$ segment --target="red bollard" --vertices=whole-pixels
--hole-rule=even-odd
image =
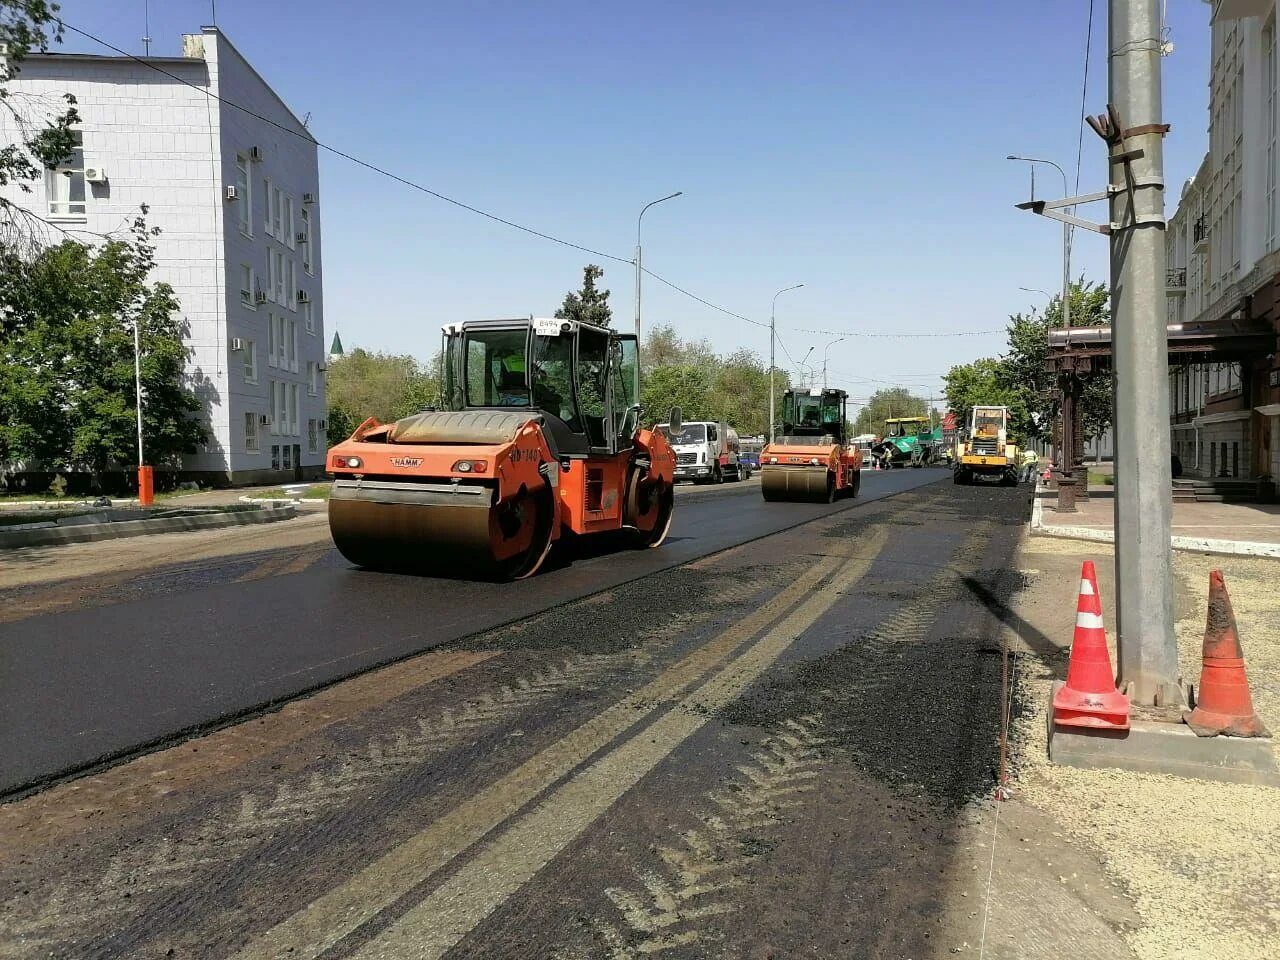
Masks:
[[[153,467],[149,465],[140,465],[137,472],[138,484],[138,494],[139,504],[143,506],[151,506],[154,501],[154,490]]]

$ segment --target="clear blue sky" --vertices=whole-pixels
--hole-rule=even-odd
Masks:
[[[1028,193],[1028,170],[1003,158],[1012,152],[1054,158],[1074,177],[1088,0],[872,3],[830,2],[488,2],[217,0],[218,25],[322,140],[474,205],[619,257],[631,257],[637,212],[644,203],[678,189],[685,195],[651,210],[645,219],[645,265],[712,301],[764,322],[775,290],[802,281],[807,287],[779,299],[779,335],[797,360],[813,345],[818,363],[830,336],[798,332],[797,327],[873,332],[1002,329],[1007,315],[1044,298],[1017,288],[1060,286],[1060,229],[1012,207]],[[326,330],[338,329],[346,344],[428,356],[437,348],[439,325],[461,318],[550,313],[577,282],[588,256],[493,224],[321,153]],[[1168,4],[1174,55],[1165,59],[1168,212],[1205,151],[1209,7],[1197,1]],[[950,364],[1001,352],[1003,335],[934,340],[848,339],[830,350],[833,379],[863,398],[885,379],[928,391]],[[722,352],[744,346],[768,356],[768,332],[725,317],[650,281],[645,284],[645,323],[675,323],[686,336],[709,338]],[[65,20],[140,54],[144,0],[62,0]],[[151,0],[152,53],[177,54],[181,35],[210,22],[210,0]],[[1088,112],[1101,112],[1106,102],[1106,0],[1096,0]],[[1106,280],[1106,241],[1097,235],[1076,233],[1074,272]],[[605,262],[619,326],[631,324],[633,283],[629,266]],[[1081,193],[1100,188],[1105,174],[1101,142],[1086,129]],[[1057,196],[1056,172],[1042,168],[1037,192]],[[76,37],[67,48],[103,53]]]

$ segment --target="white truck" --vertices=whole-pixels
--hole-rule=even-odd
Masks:
[[[667,423],[658,424],[656,429],[669,439],[676,456],[675,481],[688,480],[698,483],[719,483],[750,478],[751,466],[740,460],[740,441],[736,430],[724,422],[696,421],[685,421],[678,432],[672,435]]]

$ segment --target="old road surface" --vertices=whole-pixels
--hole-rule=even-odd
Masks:
[[[938,878],[948,871],[961,810],[993,789],[1001,661],[990,618],[1018,583],[1008,564],[1027,510],[1026,488],[954,487],[939,470],[867,474],[861,498],[829,506],[762,503],[756,485],[682,495],[678,525],[666,549],[578,557],[526,583],[499,586],[360,573],[317,544],[156,569],[148,583],[97,591],[87,577],[53,606],[3,623],[3,762],[11,786],[132,749],[133,758],[40,788],[14,792],[0,810],[0,958],[489,958],[920,957],[938,953],[945,912]],[[278,698],[289,702],[186,738],[178,733]]]

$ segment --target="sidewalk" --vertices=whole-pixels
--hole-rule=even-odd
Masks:
[[[1280,789],[1111,770],[1082,770],[1049,764],[1045,741],[1047,702],[1052,681],[1065,676],[1082,559],[1097,563],[1105,619],[1114,659],[1115,600],[1113,548],[1108,544],[1029,536],[1019,552],[1016,586],[996,609],[1015,659],[1014,799],[1008,806],[1041,815],[1052,825],[1049,834],[1001,837],[995,864],[1010,863],[1013,875],[1003,895],[1017,890],[1018,855],[1030,846],[1065,842],[1097,865],[1090,873],[1062,862],[1062,895],[1081,883],[1100,891],[1121,890],[1132,903],[1137,920],[1114,926],[1138,960],[1269,960],[1280,937]],[[1273,731],[1280,725],[1280,591],[1275,590],[1275,562],[1267,558],[1174,553],[1176,631],[1183,679],[1198,681],[1209,570],[1222,569],[1234,604],[1256,709]],[[1257,509],[1249,506],[1191,505],[1195,524],[1220,516],[1241,516]],[[1106,510],[1110,502],[1090,505]]]
[[[1248,503],[1203,503],[1173,502],[1172,507],[1173,548],[1214,553],[1280,557],[1280,505]],[[1090,487],[1090,501],[1077,501],[1077,513],[1058,513],[1055,508],[1056,495],[1042,487],[1037,490],[1037,499],[1032,518],[1032,535],[1105,542],[1113,542],[1114,499],[1112,487]]]

